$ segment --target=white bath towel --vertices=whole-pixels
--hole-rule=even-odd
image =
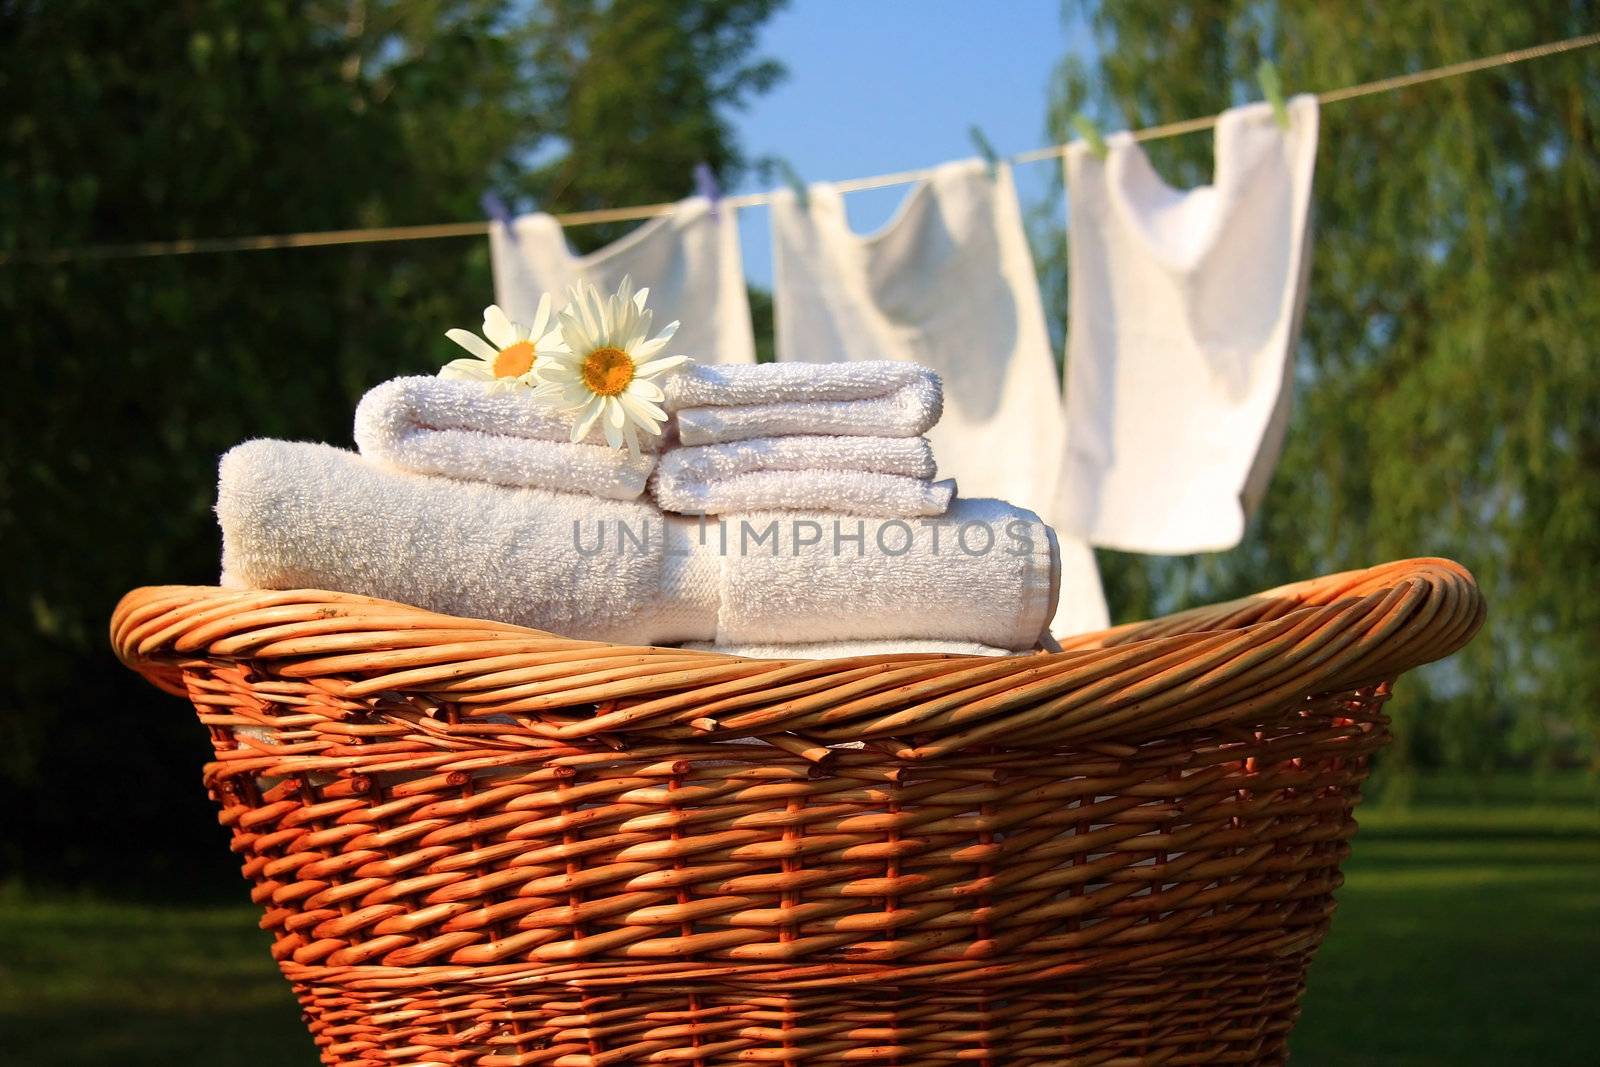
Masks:
[[[708,200],[697,197],[681,201],[672,213],[647,221],[618,241],[586,256],[573,255],[560,224],[550,214],[521,215],[510,224],[491,223],[491,254],[497,303],[516,321],[531,322],[543,292],[552,292],[558,311],[569,288],[579,280],[590,282],[604,292],[614,291],[624,276],[651,290],[649,303],[658,324],[676,320],[681,324],[666,355],[683,354],[705,363],[752,364],[756,359],[735,211],[727,208],[712,212]]]
[[[217,511],[223,534],[223,580],[225,586],[281,589],[308,587],[370,595],[456,615],[512,622],[576,638],[628,643],[705,639],[715,634],[718,594],[716,568],[702,569],[698,583],[659,551],[621,551],[615,542],[621,527],[661,539],[661,514],[649,504],[411,474],[375,465],[353,453],[318,444],[252,441],[227,452],[220,464]],[[579,551],[597,547],[596,529],[610,533],[601,551]]]
[[[1130,136],[1113,135],[1104,162],[1078,144],[1065,157],[1070,207],[1070,332],[1067,369],[1068,439],[1060,518],[1064,532],[1104,546],[1163,555],[1228,549],[1241,541],[1250,506],[1259,498],[1281,439],[1309,254],[1308,220],[1318,129],[1316,98],[1302,95],[1289,101],[1290,127],[1282,131],[1265,103],[1224,112],[1216,128],[1214,184],[1184,192],[1168,187]]]
[[[918,521],[849,519],[835,515],[771,513],[720,522],[666,517],[651,505],[399,472],[325,445],[254,441],[231,450],[221,462],[217,510],[223,533],[223,585],[274,589],[316,587],[386,598],[461,616],[504,620],[577,638],[637,644],[709,641],[744,644],[886,639],[957,640],[1018,649],[1033,647],[1053,608],[1056,582],[1052,537],[1033,516],[994,501],[958,501],[945,518]]]
[[[891,641],[822,642],[806,644],[767,644],[719,645],[713,642],[687,642],[680,647],[703,651],[709,651],[755,659],[839,659],[870,655],[923,654],[994,656],[1009,656],[1031,654],[971,642],[916,640]]]
[[[804,435],[883,437],[915,437],[927,433],[939,420],[944,405],[939,377],[923,367],[884,360],[850,365],[823,363],[780,363],[744,367],[690,366],[666,383],[666,409],[672,413],[680,440],[687,445],[725,443],[753,438]]]
[[[724,444],[672,448],[664,453],[649,486],[658,505],[667,511],[693,515],[738,513],[765,510],[807,510],[882,517],[920,517],[945,513],[955,488],[952,482],[934,482],[935,460],[926,438],[794,436],[752,439]]]
[[[701,522],[700,534],[722,554],[721,604],[715,641],[723,645],[909,639],[971,641],[1017,651],[1035,646],[1054,611],[1059,582],[1058,553],[1053,532],[1033,514],[997,500],[957,498],[944,516],[916,520],[855,518],[817,513],[767,512]]]
[[[492,392],[479,382],[408,376],[383,383],[365,394],[356,411],[354,437],[363,456],[402,470],[496,484],[586,493],[623,501],[640,496],[656,463],[661,438],[644,437],[641,456],[607,446],[598,426],[579,443],[570,442],[570,418],[552,412],[527,391]]]

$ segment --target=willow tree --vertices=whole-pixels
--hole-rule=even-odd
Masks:
[[[1398,723],[1412,758],[1462,765],[1596,753],[1600,722],[1600,358],[1594,340],[1600,328],[1600,187],[1600,62],[1591,50],[1330,105],[1324,110],[1314,206],[1317,234],[1304,332],[1296,357],[1296,407],[1282,464],[1243,545],[1228,553],[1177,559],[1101,554],[1114,609],[1124,617],[1246,591],[1294,578],[1411,555],[1446,554],[1470,566],[1486,590],[1492,613],[1484,634],[1461,656],[1403,689]],[[1395,5],[1182,0],[1164,5],[1110,3],[1081,10],[1100,48],[1094,66],[1065,61],[1053,91],[1050,131],[1060,139],[1073,137],[1069,116],[1084,108],[1110,128],[1148,125],[1208,113],[1260,96],[1254,71],[1263,56],[1275,59],[1288,92],[1338,87],[1593,31],[1600,13],[1591,1],[1509,6],[1492,0]],[[1211,140],[1193,135],[1149,145],[1154,163],[1176,185],[1209,181]],[[1044,282],[1064,320],[1065,269],[1059,234],[1045,234]]]

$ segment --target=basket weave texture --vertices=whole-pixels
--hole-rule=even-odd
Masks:
[[[1063,652],[1002,659],[917,655],[792,662],[586,642],[344,594],[157,587],[130,592],[115,611],[111,639],[123,661],[194,704],[216,750],[203,773],[324,1062],[345,1065],[882,1065],[1204,1064],[1281,1062],[1309,958],[1327,930],[1368,759],[1389,740],[1383,705],[1398,674],[1459,649],[1480,626],[1484,607],[1469,573],[1449,560],[1420,559],[1319,579],[1254,597],[1075,639]]]

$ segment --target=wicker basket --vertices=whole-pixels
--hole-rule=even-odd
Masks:
[[[1425,558],[1321,579],[1240,601],[1076,639],[1065,652],[1004,659],[917,655],[778,662],[580,641],[343,594],[163,587],[129,593],[112,620],[118,654],[161,687],[192,700],[216,747],[204,774],[325,1063],[372,1065],[874,1065],[1207,1064],[1281,1062],[1308,960],[1327,930],[1368,759],[1389,740],[1382,706],[1396,675],[1459,649],[1480,625],[1484,609],[1470,574],[1451,562]]]

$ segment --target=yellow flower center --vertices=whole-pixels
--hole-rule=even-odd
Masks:
[[[634,363],[627,353],[615,347],[600,347],[589,353],[582,363],[581,372],[584,383],[595,394],[609,397],[621,394],[634,377]]]
[[[499,351],[492,363],[492,372],[495,378],[513,378],[526,374],[534,365],[536,358],[535,344],[529,340],[521,340]]]

